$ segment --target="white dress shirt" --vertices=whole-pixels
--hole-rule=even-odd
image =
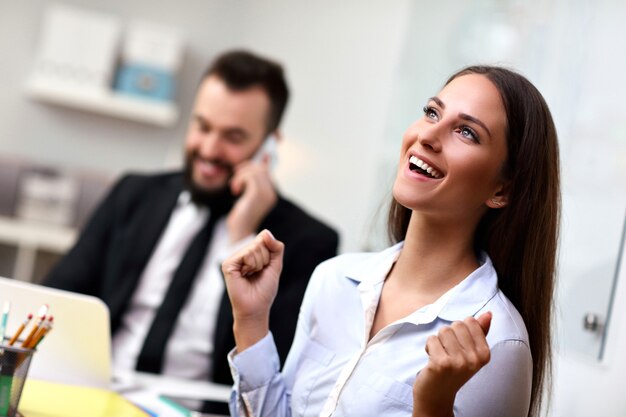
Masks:
[[[489,258],[485,254],[480,267],[433,303],[383,328],[370,341],[369,337],[384,280],[403,247],[402,243],[376,254],[351,254],[339,256],[319,265],[312,277],[302,304],[295,338],[282,373],[279,373],[279,362],[271,334],[237,355],[234,350],[228,355],[235,383],[230,404],[232,416],[265,416],[406,417],[412,414],[412,386],[418,373],[429,361],[425,349],[426,339],[453,321],[491,311],[493,318],[487,340],[491,350],[491,361],[460,389],[456,397],[454,408],[455,416],[490,417],[525,417],[528,411],[532,378],[532,362],[525,325],[516,309],[497,287],[497,276]]]
[[[209,212],[208,208],[199,206],[191,202],[189,193],[185,191],[180,195],[176,206],[140,278],[138,286],[131,299],[129,307],[122,318],[121,325],[112,340],[114,371],[133,371],[146,336],[173,278],[174,274],[188,247],[195,236],[208,220]],[[191,290],[189,297],[181,310],[171,336],[166,346],[162,374],[183,378],[207,380],[212,368],[213,336],[219,307],[224,290],[224,285],[220,267],[221,263],[230,253],[251,240],[252,236],[248,237],[235,245],[230,245],[225,220],[222,219],[216,223],[209,248]]]

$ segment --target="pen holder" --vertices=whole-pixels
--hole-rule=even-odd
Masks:
[[[0,345],[0,417],[18,417],[17,409],[34,351],[31,349],[27,349],[11,346]]]

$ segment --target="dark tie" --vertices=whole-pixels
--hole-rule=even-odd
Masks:
[[[206,224],[197,234],[187,249],[174,275],[163,301],[156,314],[145,340],[136,365],[136,370],[144,372],[161,373],[166,345],[173,330],[180,312],[188,297],[198,271],[205,257],[207,249],[213,233],[214,225],[223,213],[223,210],[211,210],[210,217]]]

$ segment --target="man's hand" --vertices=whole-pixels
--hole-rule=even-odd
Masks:
[[[284,249],[284,244],[274,238],[268,230],[264,230],[256,236],[252,243],[224,261],[222,267],[228,294],[232,305],[234,321],[234,332],[237,351],[240,352],[263,338],[269,332],[269,311],[278,290],[279,277],[282,270],[282,264]]]
[[[268,166],[269,162],[267,156],[261,163],[250,161],[243,162],[235,167],[234,175],[230,183],[231,191],[238,199],[227,217],[227,227],[232,244],[247,236],[255,233],[262,221],[277,202],[278,197],[271,179]]]
[[[424,369],[419,373],[413,386],[413,398],[414,402],[413,417],[453,417],[453,405],[456,394],[463,385],[490,360],[490,350],[486,340],[492,316],[489,311],[477,318],[469,317],[462,321],[458,321],[441,329],[436,336],[430,336],[427,341],[426,350],[429,356],[429,361]]]

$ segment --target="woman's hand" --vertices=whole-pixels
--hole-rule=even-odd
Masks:
[[[453,405],[456,394],[461,387],[490,360],[490,350],[486,340],[492,316],[488,311],[477,318],[469,317],[462,321],[458,321],[441,329],[436,336],[430,336],[427,341],[426,350],[429,356],[429,361],[425,367],[418,375],[413,386],[413,417],[453,416]]]
[[[234,332],[237,351],[240,352],[262,339],[269,332],[269,316],[270,308],[278,290],[279,277],[282,269],[282,263],[284,248],[284,244],[274,238],[268,230],[264,230],[256,236],[252,243],[224,261],[222,265],[222,269],[225,279],[227,291],[232,305],[234,321]]]

